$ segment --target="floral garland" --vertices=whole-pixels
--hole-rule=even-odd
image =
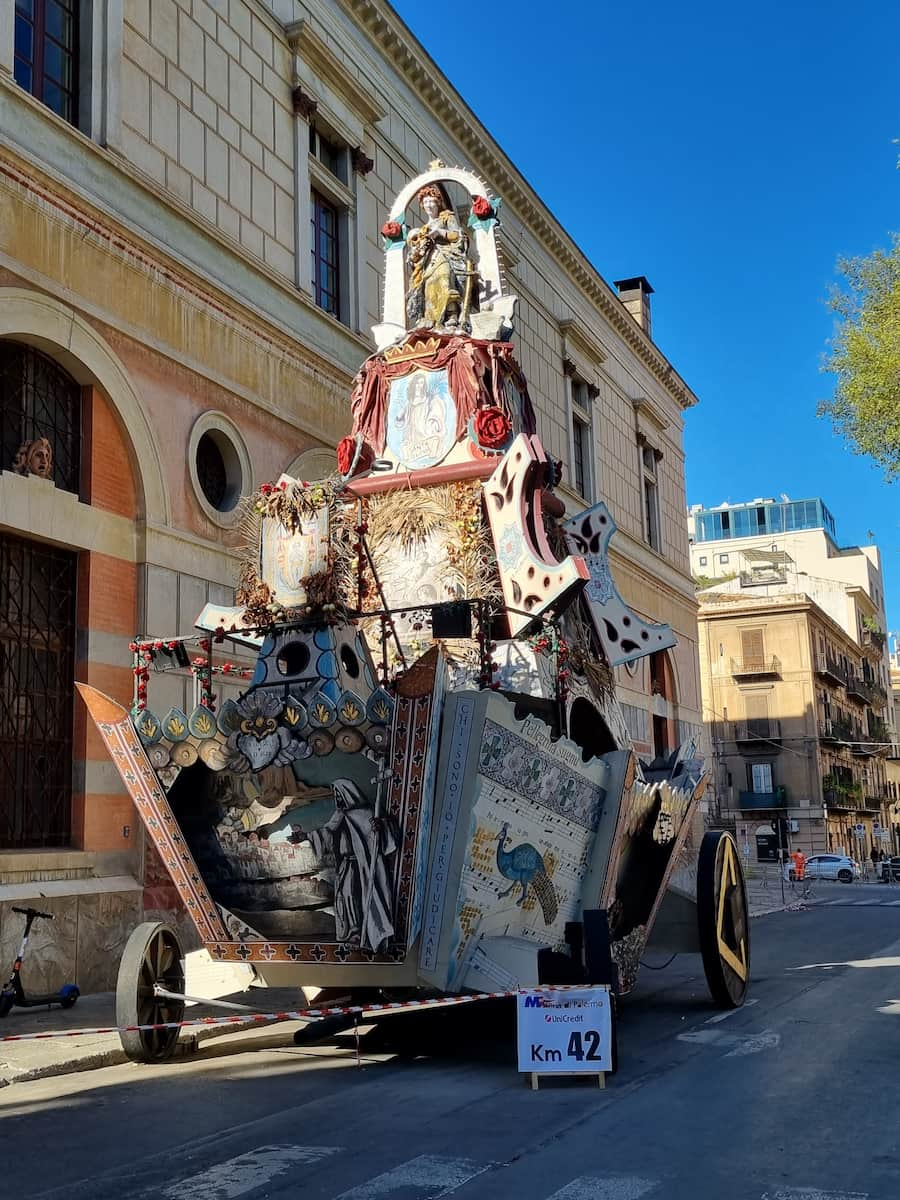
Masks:
[[[191,670],[198,683],[200,692],[200,705],[214,713],[215,707],[216,694],[212,689],[212,666],[210,654],[210,639],[202,638],[198,644],[200,649],[206,652],[206,656],[192,659],[191,664]]]
[[[151,663],[161,654],[174,659],[177,667],[189,668],[198,681],[201,695],[200,704],[214,712],[216,695],[212,688],[212,676],[217,675],[242,679],[251,679],[255,672],[255,667],[244,667],[228,662],[216,666],[212,664],[210,652],[211,642],[217,644],[223,643],[227,635],[224,626],[219,626],[214,632],[211,640],[205,637],[188,637],[165,640],[157,639],[131,641],[128,647],[133,654],[135,687],[132,713],[136,714],[147,709],[148,689]],[[195,643],[207,656],[190,659],[186,648],[188,643]]]
[[[542,630],[527,639],[528,643],[536,653],[555,658],[556,665],[555,669],[558,700],[564,704],[568,695],[568,681],[571,675],[570,665],[571,653],[569,643],[555,624],[547,623]]]
[[[251,501],[253,510],[262,516],[276,519],[292,532],[297,532],[303,521],[314,520],[325,507],[332,511],[344,492],[344,482],[341,478],[334,477],[311,483],[305,481],[272,483],[263,483]]]
[[[352,535],[351,516],[344,489],[345,481],[337,475],[324,480],[266,483],[244,502],[243,523],[246,545],[235,598],[236,603],[244,607],[250,627],[264,628],[313,616],[337,620],[347,610],[348,574]],[[328,567],[304,580],[306,602],[301,606],[287,608],[277,602],[270,588],[259,576],[261,521],[266,518],[277,521],[292,533],[297,533],[303,523],[317,519],[324,510],[328,513],[329,546]]]

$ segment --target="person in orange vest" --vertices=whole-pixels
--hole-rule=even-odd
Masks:
[[[792,854],[791,858],[794,865],[794,872],[795,880],[802,881],[804,876],[806,857],[798,847]]]

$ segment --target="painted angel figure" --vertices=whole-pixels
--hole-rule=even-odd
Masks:
[[[411,231],[407,241],[408,262],[410,270],[409,288],[407,294],[407,317],[410,328],[446,327],[452,329],[464,324],[474,295],[472,267],[468,259],[469,238],[459,223],[446,198],[436,185],[428,184],[418,194],[418,199],[428,217],[426,224]]]

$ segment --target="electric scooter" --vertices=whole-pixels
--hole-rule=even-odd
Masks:
[[[12,911],[26,917],[25,927],[18,955],[15,961],[8,981],[0,991],[0,1018],[7,1017],[13,1006],[26,1007],[49,1007],[59,1005],[66,1010],[73,1007],[81,992],[75,984],[64,984],[57,992],[40,995],[26,995],[21,979],[21,969],[32,925],[36,919],[54,919],[53,914],[44,913],[32,908],[12,907]]]

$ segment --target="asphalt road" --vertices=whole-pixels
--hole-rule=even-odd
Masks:
[[[363,1042],[363,1067],[357,1068],[354,1047],[300,1050],[277,1031],[230,1040],[225,1048],[153,1069],[131,1065],[10,1087],[0,1092],[0,1161],[7,1194],[21,1198],[207,1200],[287,1200],[434,1200],[451,1194],[461,1200],[706,1200],[839,1200],[900,1195],[899,1102],[895,1076],[900,1019],[900,909],[851,889],[829,893],[813,908],[754,920],[751,1003],[724,1019],[710,1007],[698,959],[683,958],[661,971],[643,971],[640,991],[622,1006],[619,1024],[619,1071],[604,1093],[588,1080],[560,1080],[534,1094],[515,1071],[507,1012],[462,1019],[415,1030],[416,1049],[435,1039],[440,1054],[406,1063]],[[502,1036],[477,1041],[477,1032],[492,1020]]]

